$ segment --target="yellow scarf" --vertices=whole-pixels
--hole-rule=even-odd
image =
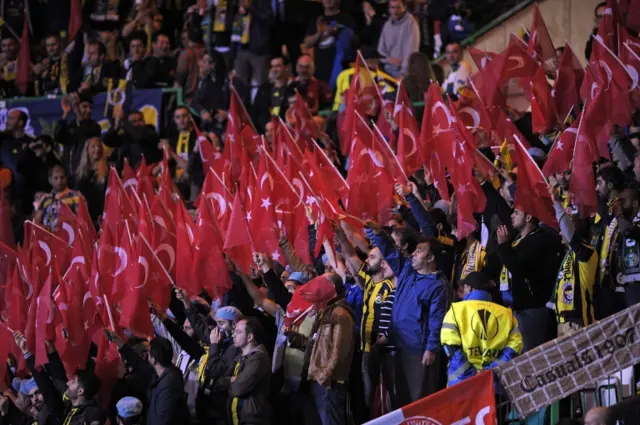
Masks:
[[[474,241],[470,246],[466,248],[462,254],[461,259],[462,264],[460,270],[461,276],[460,274],[459,280],[465,279],[469,273],[476,271],[480,271],[484,268],[486,253],[482,245],[479,241]],[[452,277],[452,282],[455,282],[455,268]]]
[[[614,218],[605,230],[603,241],[600,252],[599,261],[600,261],[599,268],[600,268],[599,283],[602,283],[605,275],[607,274],[610,262],[609,263],[610,258],[612,242],[617,239],[617,220],[618,219]]]
[[[238,405],[239,399],[238,397],[234,397],[231,404],[232,422],[233,425],[239,425],[239,418]],[[239,359],[236,363],[234,370],[233,376],[237,378],[241,363],[241,359]]]
[[[218,5],[216,6],[214,19],[213,32],[224,32],[226,28],[225,23],[226,23],[227,9],[227,0],[219,0]]]
[[[501,270],[499,279],[500,283],[500,291],[502,292],[510,290],[510,284],[511,274],[507,268],[503,265]],[[519,244],[523,237],[519,237],[513,241],[511,246],[514,248]]]

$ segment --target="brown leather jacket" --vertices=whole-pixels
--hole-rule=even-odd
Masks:
[[[323,386],[329,386],[332,381],[348,381],[354,349],[354,321],[352,313],[346,301],[340,299],[331,303],[320,313],[311,334],[316,337],[311,349],[307,379],[316,381]]]

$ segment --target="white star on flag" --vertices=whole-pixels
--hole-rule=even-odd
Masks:
[[[561,151],[563,150],[563,145],[561,141],[559,140],[557,144],[557,149]]]
[[[313,196],[309,195],[307,195],[305,203],[308,205],[312,205],[318,202],[316,200]]]
[[[271,256],[274,261],[278,261],[280,257],[280,255],[278,251],[277,250],[273,252]]]
[[[267,209],[272,205],[272,204],[269,198],[263,198],[262,200],[261,207]]]
[[[467,184],[462,184],[458,185],[457,190],[460,194],[464,194],[467,190],[468,184],[470,183],[465,183]]]
[[[249,211],[246,216],[247,217],[245,217],[247,221],[251,221],[251,211]]]

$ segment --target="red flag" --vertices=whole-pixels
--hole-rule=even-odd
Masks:
[[[565,130],[553,145],[544,164],[542,171],[544,176],[550,176],[556,174],[562,174],[569,169],[570,163],[573,156],[578,127],[580,120],[575,120],[570,127]]]
[[[538,69],[532,78],[530,91],[531,101],[532,123],[532,129],[534,133],[545,134],[556,126],[558,122],[555,106],[553,101],[551,88],[548,83],[542,66],[538,66]]]
[[[313,305],[303,298],[302,293],[298,293],[298,291],[294,292],[290,302],[287,306],[287,309],[285,319],[285,325],[289,328],[297,324],[299,325],[302,320],[307,314],[313,310]]]
[[[127,295],[127,288],[135,275],[137,264],[134,248],[134,244],[133,237],[125,221],[119,227],[119,235],[117,244],[113,246],[113,271],[111,275],[113,278],[113,285],[110,293],[109,293],[111,301],[116,304],[120,304]]]
[[[6,364],[10,354],[16,354],[15,345],[13,335],[11,331],[4,323],[0,322],[0,340],[4,341],[0,346],[0,359],[3,359],[3,367],[0,368],[0,385],[4,388],[7,383],[7,372],[9,369]]]
[[[90,242],[93,243],[98,240],[96,229],[90,216],[85,198],[81,196],[77,209],[77,213],[76,217],[78,226],[80,226],[84,228],[86,234],[89,238]]]
[[[72,246],[74,244],[76,237],[76,231],[75,229],[79,227],[76,223],[76,216],[71,209],[66,203],[60,203],[60,209],[58,215],[57,225],[55,230],[55,235],[66,241],[69,246]]]
[[[104,225],[109,226],[112,232],[116,232],[118,223],[122,220],[128,220],[135,224],[136,216],[135,211],[127,194],[123,184],[118,175],[117,171],[112,167],[110,171],[107,188],[105,193],[104,210],[102,221]]]
[[[482,50],[473,47],[469,47],[468,51],[479,70],[485,69],[498,55],[498,53],[492,52],[487,52],[486,50]]]
[[[33,236],[31,238],[32,250],[37,246],[36,252],[38,256],[44,260],[43,266],[47,268],[51,266],[51,262],[55,256],[62,270],[66,270],[70,263],[71,259],[71,247],[63,240],[36,224],[30,221],[25,221],[25,229],[29,229],[29,233]]]
[[[468,379],[394,411],[378,419],[375,423],[386,424],[407,424],[422,423],[445,424],[467,423],[482,424],[492,424],[497,423],[494,393],[493,371],[484,371]],[[452,408],[451,402],[452,398],[456,398],[456,407]]]
[[[636,108],[640,106],[640,88],[639,84],[640,66],[640,47],[637,51],[633,49],[630,44],[624,44],[620,53],[620,58],[623,64],[624,64],[632,82],[630,91],[633,104]]]
[[[569,191],[572,195],[572,202],[577,206],[581,216],[586,217],[596,213],[598,208],[595,184],[595,178],[593,170],[593,162],[597,157],[597,153],[594,153],[594,144],[585,131],[584,125],[588,118],[585,112],[577,131],[577,135],[574,149],[572,169]]]
[[[229,275],[226,271],[227,267],[222,251],[223,243],[222,236],[215,222],[209,203],[202,203],[198,211],[198,218],[196,224],[198,228],[198,240],[196,246],[196,250],[194,264],[196,279],[203,284],[203,289],[214,299],[225,294],[233,286]]]
[[[459,142],[454,144],[455,154],[455,158],[452,181],[455,193],[457,206],[457,237],[461,239],[466,237],[477,229],[477,223],[473,215],[475,212],[483,212],[486,206],[486,198],[477,181],[472,174],[472,160],[471,153],[463,142]]]
[[[371,219],[382,222],[389,216],[392,205],[393,191],[393,182],[387,174],[382,172],[383,164],[375,150],[365,146],[357,136],[353,142],[351,151],[349,156],[350,160],[347,181],[350,187],[347,208],[348,213],[361,219]]]
[[[550,195],[548,191],[548,186],[541,171],[529,154],[519,138],[514,136],[515,141],[513,154],[514,160],[517,164],[518,168],[518,177],[515,195],[514,204],[516,208],[539,219],[543,223],[556,229],[558,228],[553,205]]]
[[[135,335],[146,337],[151,337],[155,334],[148,310],[150,275],[151,271],[147,257],[143,255],[143,243],[140,236],[135,243],[136,245],[134,257],[131,259],[134,263],[133,272],[126,288],[126,296],[123,300],[121,306],[121,314],[119,324],[125,328],[127,328]]]
[[[24,21],[20,43],[20,47],[17,60],[16,81],[16,85],[21,93],[24,94],[28,91],[32,76],[30,53],[30,39],[28,14],[24,13]]]
[[[418,141],[420,137],[416,122],[412,115],[409,114],[408,108],[403,108],[399,113],[399,133],[397,147],[398,158],[403,169],[406,175],[413,175],[416,170],[420,168],[423,162],[421,158],[421,153],[418,146]]]
[[[237,265],[246,271],[252,265],[252,252],[256,252],[253,246],[252,238],[250,234],[248,222],[252,217],[245,212],[240,193],[240,191],[236,190],[229,224],[225,238],[223,249],[227,251]]]
[[[585,72],[570,46],[569,43],[566,43],[559,63],[554,89],[552,93],[559,119],[563,122],[573,107],[577,112],[580,103],[580,88],[584,79]]]
[[[15,247],[15,241],[13,232],[12,221],[12,212],[11,205],[5,195],[4,189],[0,189],[0,242],[10,247]]]
[[[534,3],[533,17],[533,21],[530,32],[527,49],[528,53],[541,62],[546,65],[549,60],[552,59],[555,61],[551,65],[550,69],[554,68],[557,57],[555,49],[548,30],[543,18],[537,5]]]
[[[177,242],[176,253],[176,285],[180,288],[184,289],[191,295],[198,295],[201,291],[201,287],[194,274],[193,264],[195,255],[195,242],[197,238],[197,229],[193,220],[187,211],[181,200],[177,205],[176,225],[177,229],[176,238]]]
[[[5,293],[8,300],[7,304],[9,312],[7,323],[9,327],[15,331],[19,331],[24,332],[27,324],[27,298],[24,293],[24,289],[22,280],[20,277],[17,267],[14,267],[12,275],[12,279],[8,282],[8,286]],[[29,288],[32,292],[32,287]]]
[[[617,5],[619,0],[607,0],[607,4],[605,8],[604,14],[600,22],[597,34],[611,51],[617,54],[618,50],[618,40],[617,36],[618,32],[618,28],[621,24],[619,12]]]
[[[55,324],[53,323],[56,312],[52,297],[52,293],[54,273],[50,273],[38,295],[36,303],[37,307],[36,320],[35,363],[37,367],[48,363],[45,342],[53,339],[55,335]],[[59,284],[56,280],[55,285]]]
[[[68,35],[69,41],[73,41],[80,30],[82,26],[82,0],[71,0],[70,13],[69,23],[68,30]]]

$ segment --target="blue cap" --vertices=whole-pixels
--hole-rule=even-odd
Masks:
[[[325,264],[328,260],[328,256],[327,254],[323,254],[321,258],[322,259],[322,263]]]
[[[302,285],[306,284],[309,280],[307,276],[301,272],[295,272],[291,273],[287,279],[287,280],[296,282],[297,283],[301,285]]]
[[[220,307],[216,312],[214,316],[215,320],[227,320],[235,322],[242,317],[241,311],[235,307],[231,306]]]
[[[31,378],[27,380],[23,380],[20,387],[20,392],[21,392],[26,395],[28,395],[34,390],[38,389],[38,387],[34,378]]]
[[[117,402],[116,407],[118,416],[123,419],[128,418],[139,416],[142,414],[143,406],[142,402],[138,399],[134,397],[127,396],[122,398]]]

